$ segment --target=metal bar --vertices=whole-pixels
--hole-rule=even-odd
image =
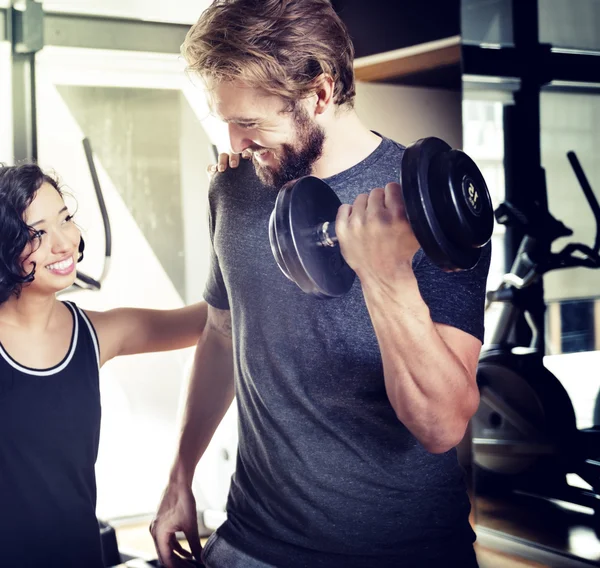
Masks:
[[[510,47],[498,49],[489,48],[468,44],[463,44],[462,49],[462,71],[464,75],[498,77],[517,78],[523,75],[523,69],[515,48]]]
[[[7,9],[0,9],[0,41],[6,41],[10,39],[10,35],[8,32],[8,24]]]
[[[178,53],[190,26],[168,23],[151,22],[125,19],[54,13],[46,13],[45,18],[44,32],[46,45],[80,48],[86,48],[158,53]]]
[[[471,45],[462,45],[462,58],[463,74],[468,75],[515,78],[537,76],[533,72],[533,68],[542,73],[543,82],[560,81],[564,82],[597,84],[600,76],[600,54],[584,53],[572,53],[548,49],[535,50],[531,57],[524,57],[518,48],[509,48],[495,49]],[[532,57],[535,61],[532,67]]]
[[[593,83],[567,82],[561,81],[551,83],[543,88],[543,92],[562,93],[567,94],[592,95],[596,96],[600,95],[600,83]]]
[[[600,54],[594,54],[572,53],[557,51],[552,51],[550,58],[550,66],[549,70],[552,80],[560,81],[590,83],[594,83],[598,84],[600,75]]]
[[[35,54],[13,54],[13,118],[14,140],[14,156],[15,162],[26,160],[37,160],[37,143],[35,101],[35,78],[34,71],[35,63]]]
[[[535,49],[539,44],[539,31],[538,2],[531,1],[513,0],[512,5],[513,29],[513,39],[515,47],[523,49]]]
[[[28,0],[24,6],[24,10],[8,9],[8,31],[11,35],[12,51],[12,94],[14,162],[25,161],[38,161],[37,132],[36,86],[36,70],[35,53],[43,48],[43,10],[41,4]]]
[[[504,108],[504,150],[506,199],[527,215],[531,211],[547,208],[547,196],[545,178],[541,156],[540,94],[542,86],[551,82],[550,63],[552,54],[549,45],[538,44],[538,3],[512,0],[514,36],[514,47],[508,53],[508,58],[497,60],[505,66],[504,72],[514,72],[520,80],[520,89],[514,93],[514,105]],[[517,227],[507,227],[505,238],[505,260],[507,267],[516,256],[524,233]],[[516,322],[514,328],[514,340],[521,345],[526,345],[535,340],[536,336],[523,314]],[[528,289],[527,295],[535,310],[536,317],[543,308],[543,282],[541,278]],[[535,317],[537,337],[545,338],[544,320]]]

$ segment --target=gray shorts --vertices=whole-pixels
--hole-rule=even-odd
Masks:
[[[263,562],[252,557],[231,545],[224,539],[218,536],[216,532],[211,535],[203,549],[202,556],[202,560],[205,568],[283,568],[268,564]],[[447,557],[436,560],[429,558],[425,558],[417,564],[411,562],[406,566],[425,568],[444,566],[455,568],[477,568],[478,565],[473,547],[469,547],[460,554],[460,558],[451,554]]]
[[[202,556],[202,561],[206,568],[277,568],[274,566],[263,562],[252,557],[232,546],[215,532],[210,536],[203,549]]]

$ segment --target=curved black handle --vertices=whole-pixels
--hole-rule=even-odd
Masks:
[[[567,156],[576,176],[594,215],[596,223],[596,234],[593,251],[597,253],[600,249],[600,206],[581,165],[574,151],[568,151]]]
[[[504,201],[497,208],[494,213],[497,222],[508,227],[517,227],[526,234],[546,244],[549,250],[550,244],[556,240],[563,237],[571,236],[574,232],[563,223],[554,217],[547,209],[541,208],[539,204],[535,204],[527,215],[508,201]]]
[[[103,222],[105,234],[105,256],[108,260],[112,254],[112,234],[110,222],[103,194],[95,166],[91,144],[87,136],[82,142],[95,191]]]
[[[112,255],[112,232],[108,212],[94,162],[91,144],[86,136],[82,141],[96,196],[100,210],[104,228],[105,238],[105,260],[101,276],[97,280],[77,270],[77,278],[74,284],[76,287],[89,290],[100,290],[107,273],[110,259]]]
[[[73,285],[79,288],[89,290],[93,290],[97,291],[101,289],[101,282],[79,271],[76,271],[76,279]]]

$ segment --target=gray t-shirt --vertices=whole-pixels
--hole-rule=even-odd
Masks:
[[[212,247],[211,269],[205,293],[206,300],[215,308],[232,310],[236,392],[239,415],[239,450],[227,507],[228,520],[218,531],[227,541],[269,564],[285,568],[425,566],[442,555],[448,567],[453,553],[462,567],[475,565],[472,554],[473,533],[468,523],[469,503],[455,450],[437,455],[427,452],[396,416],[386,394],[380,351],[358,279],[347,296],[324,301],[306,294],[284,276],[273,258],[268,239],[268,222],[277,195],[261,184],[249,162],[243,161],[239,168],[216,175],[209,192]],[[429,307],[433,321],[451,325],[482,339],[485,286],[489,265],[489,248],[476,269],[448,274],[437,268],[419,251],[412,262],[422,296]],[[361,163],[326,180],[344,203],[352,203],[357,195],[398,180],[403,147],[384,137],[377,149]]]

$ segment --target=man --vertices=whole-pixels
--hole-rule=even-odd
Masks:
[[[161,561],[170,568],[188,565],[181,557],[189,556],[173,536],[180,530],[185,532],[193,555],[209,568],[368,568],[447,566],[476,567],[472,531],[468,523],[469,503],[455,449],[479,403],[475,375],[483,334],[483,307],[490,250],[473,270],[446,274],[424,257],[406,219],[397,182],[403,147],[368,130],[354,112],[353,48],[346,29],[327,0],[216,0],[189,31],[183,50],[191,71],[204,79],[214,112],[227,123],[234,153],[251,152],[252,159],[215,176],[210,191],[211,270],[205,293],[210,320],[198,346],[181,437],[170,479],[151,529]],[[271,254],[267,228],[279,186],[307,173],[326,179],[343,201],[335,224],[343,255],[359,277],[346,296],[326,302],[303,293],[280,272]],[[201,551],[191,486],[195,467],[235,394],[239,412],[239,449],[227,507],[228,519]]]

